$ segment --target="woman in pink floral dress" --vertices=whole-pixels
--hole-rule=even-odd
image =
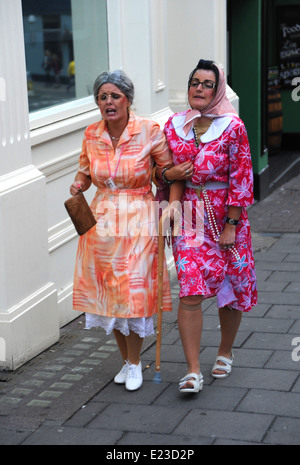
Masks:
[[[173,236],[173,251],[180,287],[180,302],[178,312],[178,324],[189,373],[180,381],[179,388],[180,392],[197,392],[202,389],[203,383],[199,360],[202,326],[202,312],[201,305],[202,300],[216,295],[221,327],[221,340],[216,361],[211,373],[215,377],[225,377],[230,373],[233,360],[232,348],[240,323],[243,312],[248,312],[257,302],[256,279],[249,223],[246,208],[253,203],[253,177],[250,150],[245,126],[226,96],[226,86],[224,72],[211,61],[201,60],[189,77],[188,94],[191,110],[173,115],[165,125],[165,132],[175,165],[190,161],[192,169],[187,169],[186,182],[173,184],[170,189],[170,203],[180,200],[185,213],[187,206],[193,204],[197,212],[204,211],[202,235],[195,241],[191,234],[195,229],[197,219],[193,218],[192,229],[187,227],[184,214],[182,217],[182,234]],[[172,179],[172,171],[165,171],[165,178]]]

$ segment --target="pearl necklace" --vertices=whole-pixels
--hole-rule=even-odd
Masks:
[[[196,148],[199,148],[199,143],[197,133],[195,129],[195,128],[194,126],[193,130],[195,141]]]
[[[204,203],[206,210],[209,224],[212,232],[213,238],[215,242],[219,242],[220,235],[213,210],[206,190],[205,185],[201,185],[200,187],[199,185],[199,190],[203,195]],[[238,252],[235,246],[230,246],[232,247],[229,247],[230,252],[232,253],[237,261],[240,261],[240,257]],[[199,194],[198,197],[200,197]]]

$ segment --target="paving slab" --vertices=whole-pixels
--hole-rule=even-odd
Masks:
[[[235,367],[230,377],[218,380],[218,385],[237,388],[240,387],[244,387],[250,389],[264,389],[268,391],[272,390],[285,391],[289,392],[300,374],[295,370],[288,370],[261,368],[248,368]]]
[[[272,415],[248,413],[220,411],[211,411],[199,409],[192,409],[173,433],[178,434],[189,434],[189,436],[199,437],[218,438],[252,442],[250,441],[258,442],[262,441],[272,422],[274,417]],[[197,425],[197,428],[191,428],[191,425]]]
[[[173,446],[179,450],[182,450],[177,446],[183,446],[187,449],[189,446],[210,445],[213,443],[214,439],[212,438],[190,437],[189,433],[186,435],[182,434],[178,435],[177,434],[167,435],[163,434],[143,433],[133,433],[129,432],[124,434],[124,435],[118,443],[119,446],[128,445],[155,444],[155,445],[167,447],[169,446]]]
[[[173,407],[165,407],[153,405],[118,403],[111,403],[105,410],[87,425],[87,429],[112,430],[116,430],[136,432],[146,432],[162,434],[171,434],[177,426],[186,415],[186,410],[177,406],[175,410]]]
[[[265,368],[276,369],[282,370],[283,372],[286,370],[292,370],[294,373],[299,375],[300,367],[300,361],[296,362],[293,360],[292,355],[292,347],[290,351],[278,350],[274,351],[265,366]]]
[[[264,439],[264,443],[268,444],[287,445],[299,445],[300,420],[300,419],[291,418],[287,417],[279,417],[275,419],[275,420],[269,431],[267,433]]]
[[[238,407],[238,411],[249,412],[256,412],[262,414],[267,414],[283,416],[300,419],[300,410],[299,395],[298,393],[286,392],[275,390],[252,389],[247,394]],[[274,387],[276,387],[276,383],[274,381]]]
[[[293,347],[292,343],[294,335],[283,334],[271,333],[262,333],[256,332],[251,334],[251,335],[244,344],[244,348],[268,349],[275,350],[287,350],[291,355]]]
[[[22,445],[110,445],[117,441],[122,435],[122,431],[103,430],[83,429],[62,426],[58,424],[54,426],[42,425],[37,431],[25,439]]]
[[[178,383],[173,383],[158,397],[154,403],[154,405],[160,406],[171,407],[172,405],[176,405],[187,410],[194,409],[216,410],[216,406],[218,405],[220,410],[225,411],[234,411],[238,405],[247,393],[247,388],[235,387],[229,387],[218,385],[214,383],[210,385],[206,385],[201,394],[197,396],[189,394],[183,395],[178,391],[177,387]]]

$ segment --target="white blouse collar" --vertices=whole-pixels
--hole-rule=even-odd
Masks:
[[[224,131],[228,126],[232,120],[234,115],[233,114],[229,114],[215,118],[207,131],[200,138],[202,143],[207,143],[218,138]],[[172,120],[173,125],[176,133],[179,137],[185,140],[190,140],[194,138],[193,128],[192,130],[191,128],[187,135],[184,133],[183,129],[184,121],[185,123],[186,114],[180,114],[174,116]]]

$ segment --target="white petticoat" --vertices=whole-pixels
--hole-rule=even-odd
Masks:
[[[85,328],[88,329],[102,327],[105,331],[108,336],[114,329],[119,330],[123,335],[128,336],[130,331],[137,333],[139,337],[143,338],[154,334],[153,317],[129,318],[119,318],[107,317],[89,313],[85,313]]]

